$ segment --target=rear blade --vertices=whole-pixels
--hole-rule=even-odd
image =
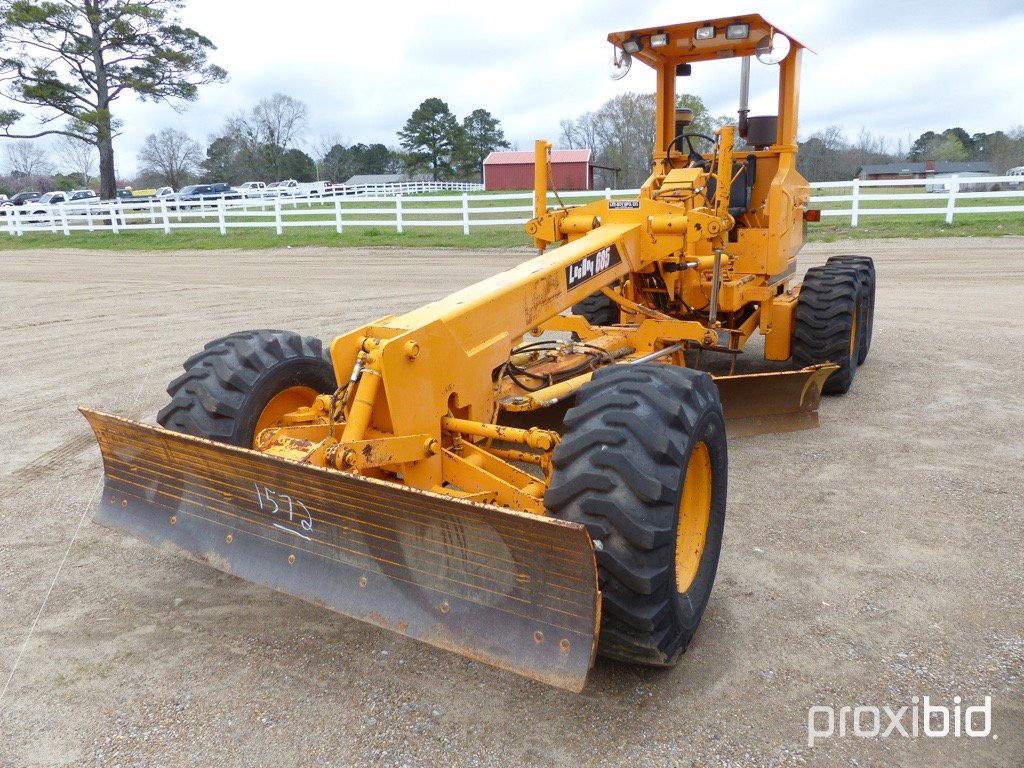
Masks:
[[[580,692],[593,659],[599,615],[599,598],[594,553],[589,536],[582,526],[426,492],[359,476],[286,461],[82,408],[100,444],[105,470],[104,493],[96,515],[97,522],[131,532],[159,548],[170,547],[226,572],[314,602],[349,616],[560,688]]]
[[[733,437],[816,428],[818,424],[818,411],[822,387],[828,377],[838,367],[831,364],[806,367],[800,370],[713,377],[721,396],[728,436]]]

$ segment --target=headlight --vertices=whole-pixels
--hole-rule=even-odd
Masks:
[[[743,23],[735,23],[727,26],[726,31],[726,38],[731,40],[738,39],[746,39],[749,35],[749,24]]]
[[[660,33],[658,34],[651,35],[650,40],[650,47],[655,48],[667,46],[669,41],[667,33]]]
[[[714,26],[704,26],[696,29],[695,34],[695,40],[709,40],[714,38],[716,34],[716,30]]]
[[[639,37],[635,36],[623,41],[622,46],[623,50],[632,55],[638,53],[642,48],[642,44]]]

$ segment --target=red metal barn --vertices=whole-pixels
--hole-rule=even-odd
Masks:
[[[483,175],[485,190],[489,191],[506,190],[527,190],[533,188],[534,178],[534,153],[530,151],[492,151],[483,162]],[[594,177],[594,166],[591,161],[592,149],[580,149],[576,150],[552,150],[551,184],[559,191],[588,190],[593,189]]]

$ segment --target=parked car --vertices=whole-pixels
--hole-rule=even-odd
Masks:
[[[41,193],[35,192],[21,192],[12,197],[9,202],[15,206],[21,206],[37,201],[42,196]]]
[[[1014,180],[1007,183],[1007,187],[1012,190],[1018,190],[1024,188],[1024,166],[1007,169],[1005,176],[1019,177],[1019,180]]]
[[[241,193],[226,183],[216,183],[212,184],[205,184],[191,185],[183,188],[176,194],[169,196],[168,200],[176,203],[178,208],[182,209],[196,207],[201,203],[220,199],[231,200],[237,200],[241,198]]]

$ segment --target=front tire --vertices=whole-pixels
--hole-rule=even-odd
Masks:
[[[605,657],[652,666],[673,666],[692,639],[709,600],[717,568],[725,519],[727,483],[727,443],[718,390],[708,374],[666,365],[618,365],[601,369],[576,395],[576,406],[566,414],[562,441],[553,454],[554,471],[544,502],[553,516],[585,525],[594,541],[603,606],[598,652]]]
[[[241,447],[252,447],[258,431],[275,425],[283,414],[312,403],[318,394],[333,392],[336,386],[333,369],[327,352],[319,339],[281,330],[253,330],[237,333],[209,342],[201,352],[187,359],[183,365],[185,372],[170,383],[167,390],[172,400],[158,413],[157,422],[167,429]]]
[[[572,314],[584,317],[590,325],[599,326],[613,325],[620,322],[621,314],[619,305],[603,293],[599,291],[574,305],[571,310]]]

